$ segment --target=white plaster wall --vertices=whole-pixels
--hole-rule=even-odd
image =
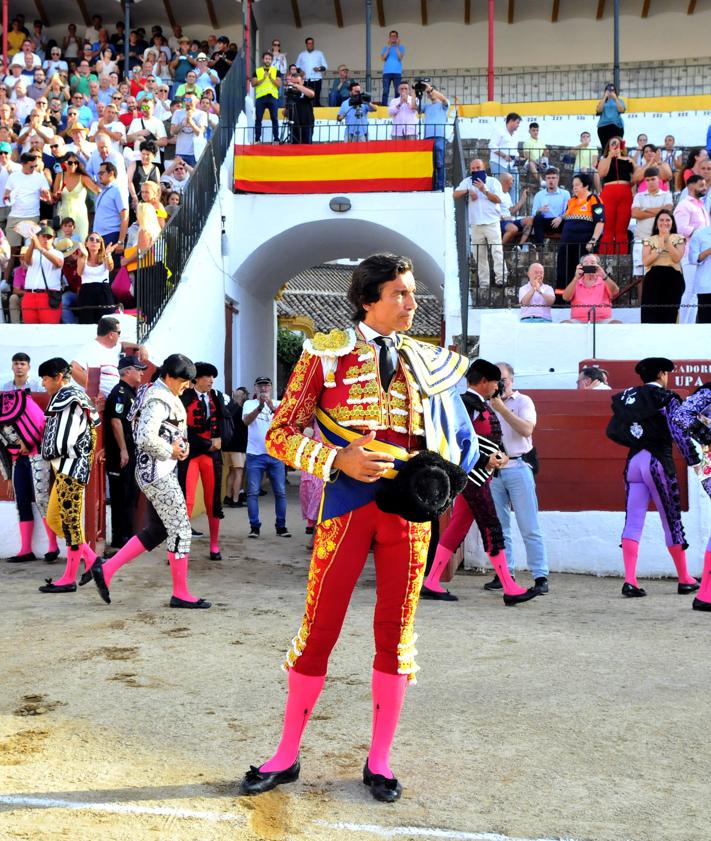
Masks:
[[[593,328],[586,325],[570,324],[521,324],[516,310],[489,310],[480,312],[480,356],[493,361],[507,361],[514,366],[517,386],[521,388],[575,388],[580,360],[593,357]],[[599,325],[596,329],[596,357],[600,359],[640,359],[646,356],[663,356],[685,359],[708,359],[711,353],[711,332],[707,325],[666,325],[621,324],[617,325]]]
[[[239,349],[235,380],[249,384],[259,375],[275,373],[274,335],[275,317],[274,295],[296,273],[319,263],[344,258],[361,259],[382,249],[406,254],[414,259],[415,275],[421,287],[442,298],[446,278],[456,278],[456,254],[452,232],[452,196],[441,193],[347,193],[352,209],[344,214],[331,211],[328,204],[333,195],[277,196],[235,195],[224,201],[224,207],[230,239],[226,293],[239,304],[238,335]]]
[[[96,336],[96,325],[28,325],[0,324],[0,385],[11,378],[11,358],[15,352],[25,351],[31,358],[31,375],[36,377],[38,367],[42,361],[59,355],[69,361],[76,357],[77,352]],[[120,315],[122,334],[122,340],[136,341],[136,322],[133,316]]]
[[[540,519],[551,571],[605,575],[623,575],[622,555],[619,545],[624,524],[624,512],[590,511],[586,512],[541,512]],[[689,510],[681,514],[689,547],[687,555],[691,574],[698,576],[702,572],[704,551],[711,532],[711,502],[693,471],[689,470]],[[675,576],[675,569],[666,549],[660,518],[656,512],[648,512],[641,542],[638,565],[638,574],[643,577]],[[464,566],[472,568],[491,568],[475,525],[466,538],[464,548]],[[514,518],[513,531],[513,554],[517,570],[526,570],[526,555],[524,546]]]
[[[516,4],[516,21],[512,26],[505,23],[506,5],[499,2],[495,38],[495,65],[509,67],[612,62],[612,19],[609,11],[602,21],[595,20],[593,3],[562,3],[560,18],[556,24],[550,24],[550,0],[528,0]],[[463,3],[460,22],[448,21],[421,26],[417,23],[398,21],[386,6],[386,27],[377,26],[377,14],[372,15],[373,71],[379,77],[382,65],[379,54],[391,28],[397,29],[407,49],[403,70],[430,68],[485,68],[487,63],[486,2],[472,4],[472,25],[463,24]],[[661,55],[668,59],[709,55],[708,33],[711,29],[711,8],[700,8],[691,18],[685,15],[687,3],[675,11],[662,11],[656,7],[647,19],[640,18],[641,2],[622,3],[620,48],[622,61],[647,61]],[[365,67],[365,31],[360,13],[346,17],[347,26],[339,30],[335,25],[306,23],[297,30],[288,14],[263,22],[260,31],[260,46],[269,45],[274,37],[281,38],[282,48],[292,62],[303,48],[305,36],[314,36],[317,47],[323,50],[331,68],[343,62],[356,71]]]

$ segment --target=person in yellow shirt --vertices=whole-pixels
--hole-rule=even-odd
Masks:
[[[281,78],[276,67],[272,65],[272,53],[264,51],[262,58],[263,62],[261,67],[256,68],[251,83],[255,91],[255,110],[254,143],[261,143],[261,132],[264,113],[267,109],[270,115],[272,128],[272,142],[278,142],[279,131],[278,124],[278,105],[279,89],[281,85]]]

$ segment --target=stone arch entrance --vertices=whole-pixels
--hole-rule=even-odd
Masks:
[[[418,284],[441,300],[445,278],[443,268],[427,250],[404,234],[380,224],[358,218],[333,218],[306,222],[283,230],[261,244],[244,259],[233,275],[239,301],[237,381],[250,387],[256,376],[267,374],[273,376],[276,369],[276,310],[273,298],[280,288],[299,272],[318,264],[344,258],[361,259],[370,254],[385,251],[406,255],[412,259]]]

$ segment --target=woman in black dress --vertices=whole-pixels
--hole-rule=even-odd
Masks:
[[[676,224],[672,213],[667,210],[661,210],[655,218],[651,236],[643,241],[642,261],[645,268],[645,274],[641,302],[641,323],[676,323],[680,304],[685,285],[680,264],[685,251],[685,238],[677,233]]]

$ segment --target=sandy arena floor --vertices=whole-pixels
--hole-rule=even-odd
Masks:
[[[550,594],[511,610],[482,588],[484,577],[460,574],[451,585],[461,600],[456,604],[422,603],[418,613],[420,682],[408,694],[392,762],[406,790],[397,805],[377,804],[359,780],[370,736],[369,686],[374,578],[371,562],[357,588],[324,692],[304,739],[301,781],[258,798],[238,799],[235,784],[250,764],[266,760],[279,735],[286,680],[278,665],[300,621],[308,557],[293,486],[289,520],[295,538],[278,540],[267,526],[260,541],[247,540],[246,510],[227,510],[222,562],[208,562],[206,540],[196,541],[191,562],[192,591],[215,602],[211,611],[169,611],[170,575],[160,552],[126,567],[112,582],[112,605],[104,606],[92,584],[71,595],[41,596],[36,589],[46,575],[61,573],[40,561],[22,566],[0,565],[2,656],[0,707],[0,839],[95,841],[195,840],[206,841],[309,841],[440,838],[467,841],[568,838],[578,841],[705,841],[711,821],[710,761],[707,746],[711,617],[691,611],[691,598],[678,596],[674,580],[647,582],[648,599],[622,601],[619,580],[554,574]],[[271,522],[272,496],[262,498],[264,522]]]

